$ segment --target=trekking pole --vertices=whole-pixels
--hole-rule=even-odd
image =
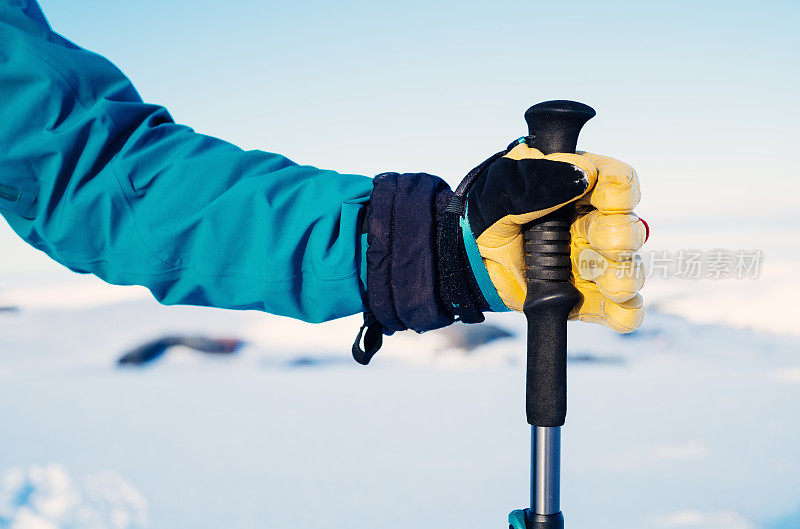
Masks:
[[[575,206],[570,204],[527,225],[524,231],[524,241],[527,293],[523,309],[528,325],[526,392],[526,416],[531,428],[531,507],[509,513],[509,529],[564,529],[564,519],[560,506],[560,435],[566,414],[566,371],[567,319],[570,311],[579,299],[579,293],[571,283],[570,226]],[[557,152],[574,153],[581,127],[596,114],[594,109],[581,103],[570,101],[548,101],[532,106],[524,114],[529,128],[529,144],[545,154]]]

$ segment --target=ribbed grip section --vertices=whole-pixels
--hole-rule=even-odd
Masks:
[[[524,231],[524,246],[526,266],[526,278],[547,281],[568,281],[570,277],[571,266],[570,255],[570,221],[564,217],[551,220],[545,220],[539,223],[533,223]]]

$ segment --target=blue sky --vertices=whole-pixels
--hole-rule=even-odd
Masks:
[[[800,109],[796,100],[800,78],[800,5],[796,2],[529,2],[416,1],[386,3],[358,1],[230,2],[143,0],[134,2],[42,0],[42,6],[54,29],[79,44],[108,57],[131,78],[145,100],[165,105],[178,121],[245,147],[280,152],[300,163],[370,175],[387,170],[432,172],[455,184],[472,166],[525,131],[522,114],[529,105],[545,99],[566,98],[584,101],[597,109],[599,115],[585,128],[580,147],[620,157],[638,168],[644,189],[643,214],[661,223],[714,218],[734,223],[762,219],[765,213],[791,216],[798,187],[794,162]],[[0,231],[0,249],[9,237]]]

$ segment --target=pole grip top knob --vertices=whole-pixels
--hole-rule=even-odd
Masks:
[[[546,155],[557,152],[564,153],[574,153],[576,148],[579,134],[582,127],[590,119],[595,116],[596,112],[592,107],[579,102],[564,100],[556,100],[539,103],[532,106],[526,111],[524,116],[529,128],[529,135],[533,137],[529,145],[536,148]]]

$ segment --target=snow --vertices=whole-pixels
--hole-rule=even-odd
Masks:
[[[110,287],[93,278],[40,266],[47,274],[6,271],[0,291],[0,305],[20,308],[0,316],[0,529],[242,529],[270,527],[390,528],[424,527],[467,528],[504,527],[507,512],[527,505],[529,432],[524,419],[524,318],[517,314],[491,314],[486,326],[456,326],[423,335],[403,333],[390,337],[370,367],[357,366],[348,355],[360,317],[313,325],[258,313],[160,306],[140,287]],[[569,414],[564,431],[562,501],[569,529],[795,529],[800,528],[800,413],[800,331],[785,300],[800,297],[795,248],[786,248],[792,229],[717,231],[650,219],[655,234],[651,248],[762,248],[767,259],[758,280],[695,281],[648,278],[644,294],[649,307],[642,329],[631,335],[617,335],[597,325],[569,325]],[[149,366],[119,369],[114,362],[121,354],[147,341],[174,334],[240,338],[246,344],[236,355],[212,356],[177,347]]]
[[[464,351],[466,325],[424,335],[402,334],[391,338],[370,367],[356,366],[347,356],[359,322],[357,317],[315,326],[253,312],[240,313],[192,307],[163,307],[146,298],[127,293],[117,300],[91,295],[92,288],[103,288],[90,278],[75,278],[71,292],[79,282],[88,295],[72,305],[15,292],[21,311],[0,316],[0,424],[4,424],[0,468],[3,477],[0,529],[246,528],[324,525],[328,527],[504,527],[506,513],[527,503],[528,432],[523,413],[524,319],[516,314],[490,314],[489,323],[513,335]],[[795,529],[800,509],[800,461],[796,449],[800,426],[796,407],[800,394],[800,338],[729,325],[698,323],[653,308],[640,332],[620,337],[598,326],[570,324],[570,412],[564,434],[563,503],[569,526],[594,528]],[[248,344],[232,357],[212,357],[178,347],[148,367],[118,370],[113,363],[121,353],[147,340],[174,333],[240,337]]]
[[[133,529],[146,527],[146,501],[139,492],[113,472],[100,472],[86,476],[77,484],[62,466],[55,464],[45,466],[34,465],[27,469],[13,468],[7,471],[0,482],[0,526],[12,529],[57,529],[61,527],[95,529]]]
[[[662,517],[658,517],[655,521],[655,526],[661,528],[667,528],[674,529],[703,527],[709,529],[754,529],[753,524],[734,512],[715,512],[707,513],[695,511],[680,511]]]

